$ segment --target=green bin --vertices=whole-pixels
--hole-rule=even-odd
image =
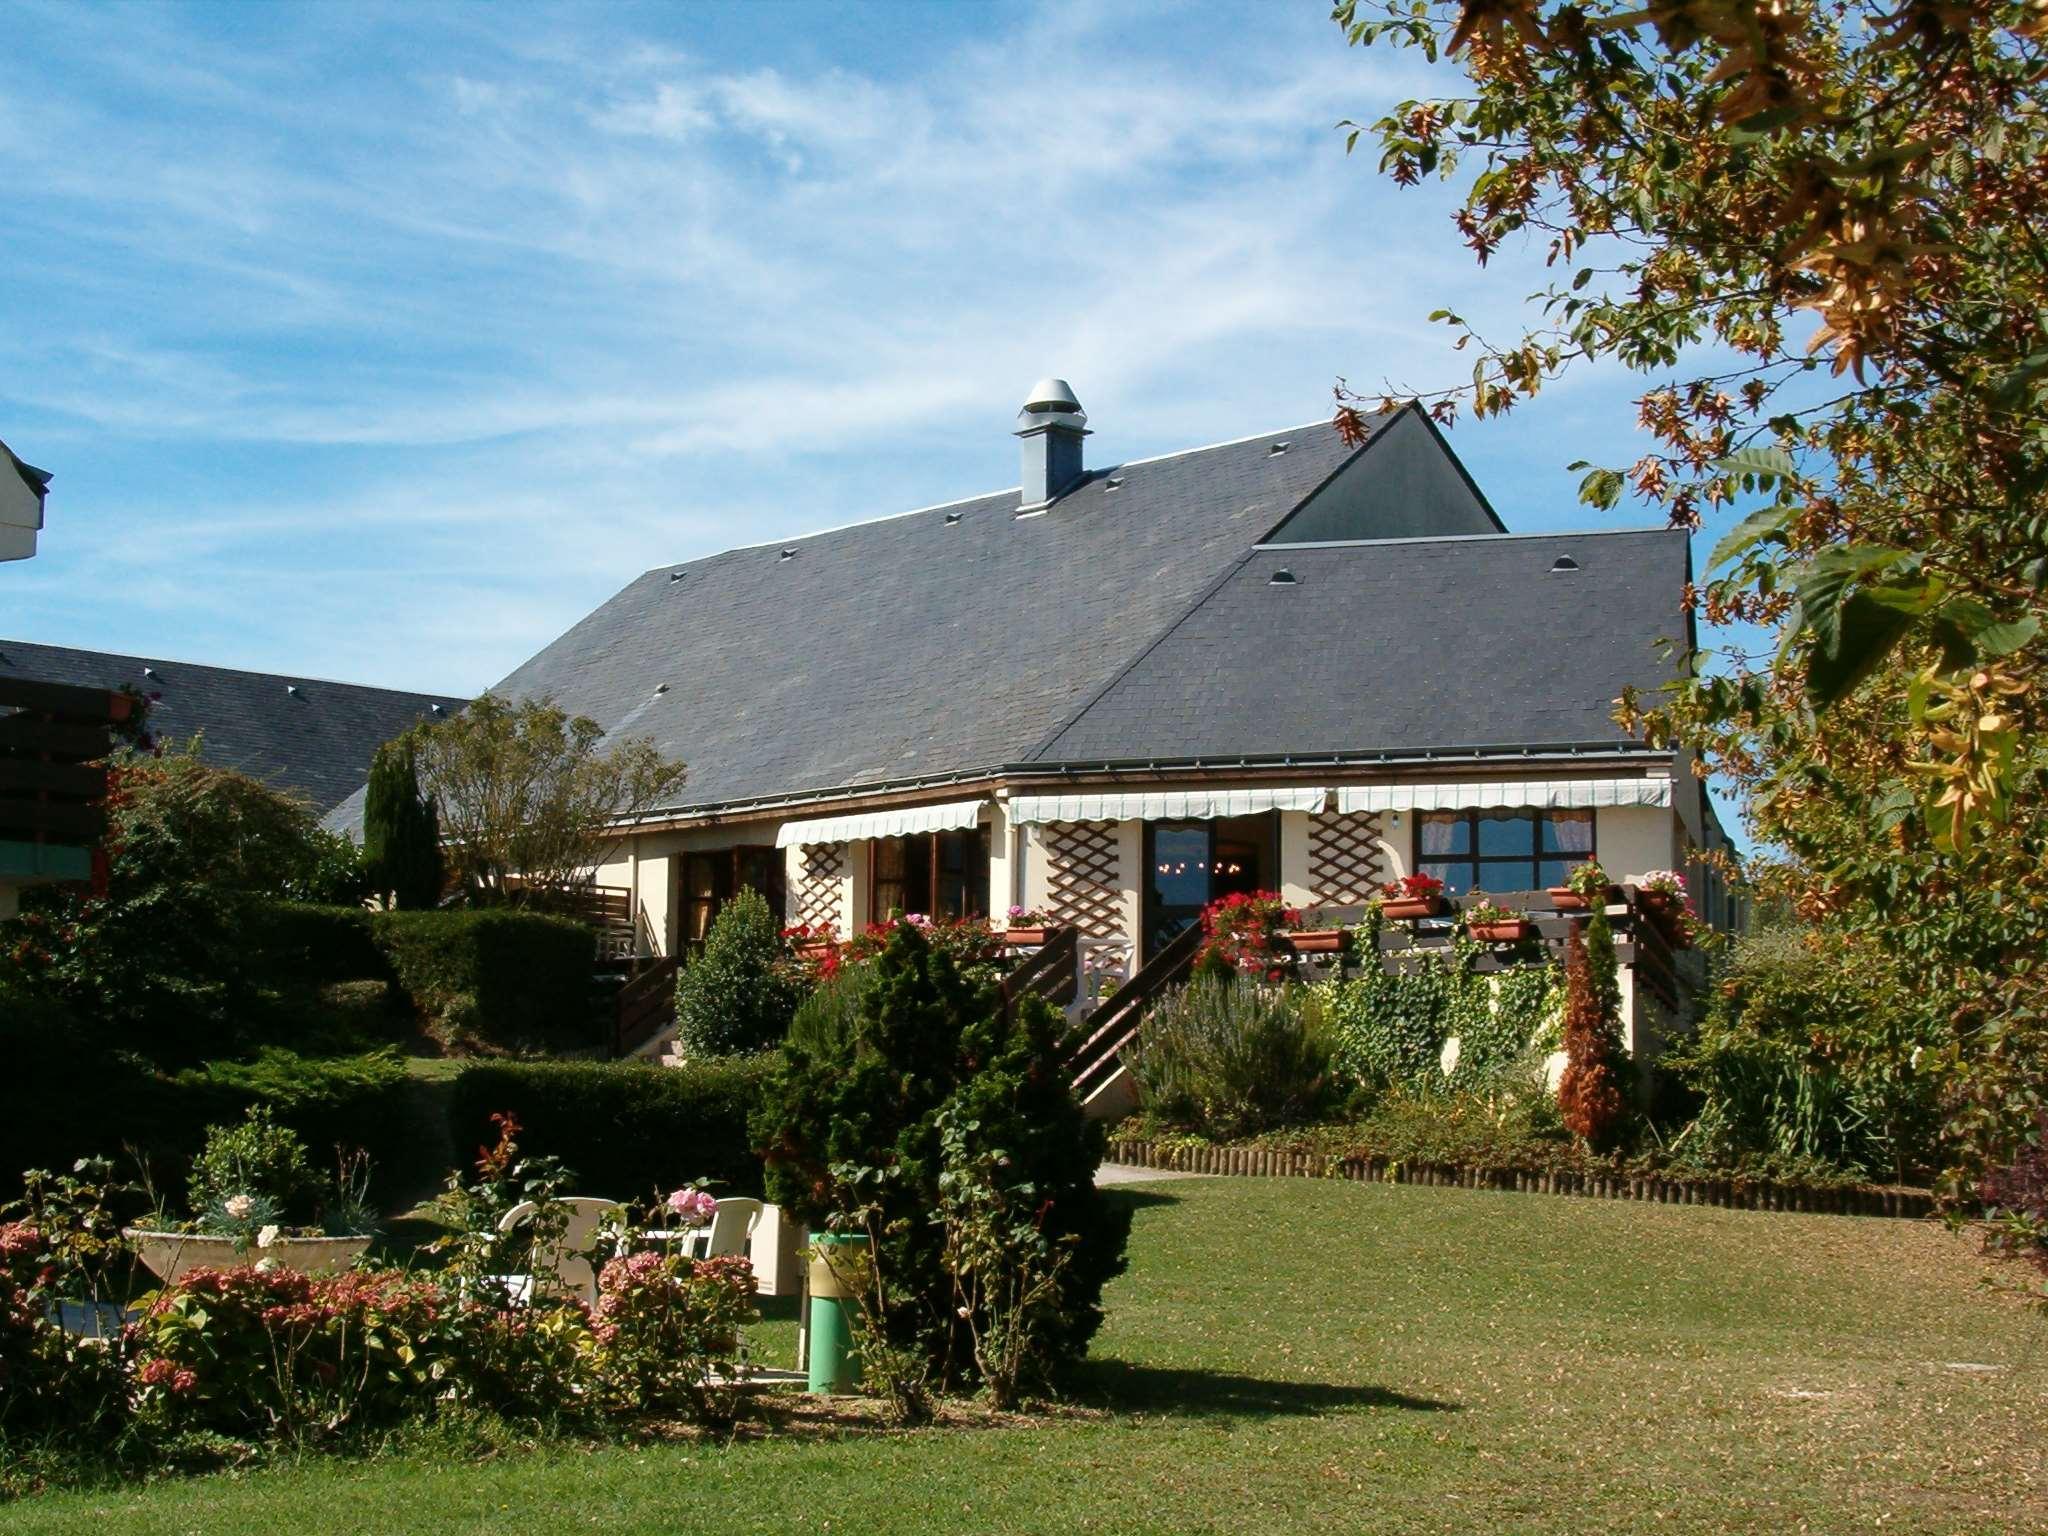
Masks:
[[[861,1284],[869,1239],[864,1235],[837,1233],[813,1233],[814,1247],[809,1269],[808,1390],[813,1393],[845,1394],[859,1386],[860,1372],[853,1345],[853,1326],[858,1303],[849,1287]]]

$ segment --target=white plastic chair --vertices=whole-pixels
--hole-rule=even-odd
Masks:
[[[762,1216],[763,1202],[750,1198],[730,1198],[717,1200],[712,1219],[707,1226],[690,1234],[684,1251],[693,1258],[706,1258],[746,1255],[749,1251],[751,1237]]]
[[[584,1253],[595,1245],[604,1228],[620,1226],[625,1212],[617,1202],[591,1197],[565,1197],[557,1203],[567,1210],[567,1221],[558,1246],[534,1250],[529,1259],[531,1275],[498,1277],[518,1305],[531,1299],[536,1286],[578,1296],[594,1305],[597,1295],[597,1271]],[[508,1234],[533,1221],[540,1208],[535,1202],[522,1202],[506,1212],[499,1222],[499,1232]]]

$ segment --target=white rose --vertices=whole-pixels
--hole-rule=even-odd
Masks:
[[[259,1248],[266,1248],[278,1239],[280,1229],[275,1223],[261,1227],[256,1237],[256,1243]]]
[[[244,1220],[253,1212],[255,1203],[252,1197],[245,1193],[229,1197],[224,1203],[225,1213],[233,1220]]]

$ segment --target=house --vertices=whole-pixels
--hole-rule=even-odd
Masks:
[[[376,747],[417,723],[463,707],[466,699],[0,639],[0,684],[15,680],[137,694],[149,701],[147,728],[157,740],[183,742],[200,736],[205,762],[246,773],[305,802],[318,816],[364,785]]]
[[[1127,974],[1223,893],[1269,887],[1301,906],[1362,904],[1388,878],[1426,870],[1454,889],[1527,890],[1557,882],[1575,859],[1595,854],[1617,878],[1679,865],[1723,837],[1685,756],[1627,740],[1610,715],[1625,686],[1651,691],[1671,675],[1660,641],[1688,639],[1689,540],[1678,530],[1510,534],[1424,412],[1411,406],[1376,417],[1359,444],[1322,422],[1139,461],[1089,466],[1086,413],[1063,380],[1036,386],[1019,415],[1021,487],[646,572],[503,680],[504,697],[547,696],[620,736],[642,735],[689,765],[681,797],[626,824],[596,880],[625,894],[648,952],[674,955],[702,938],[717,907],[745,884],[766,891],[788,919],[849,932],[896,909],[945,915],[1037,906],[1080,928],[1094,967]]]
[[[38,535],[43,526],[45,499],[51,475],[26,463],[14,455],[4,443],[0,443],[0,562],[29,558],[36,553]]]

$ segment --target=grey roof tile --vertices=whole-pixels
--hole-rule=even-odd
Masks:
[[[0,675],[115,690],[128,686],[153,699],[148,725],[159,738],[181,742],[203,734],[203,757],[209,763],[238,770],[302,798],[317,812],[327,811],[364,784],[375,748],[429,714],[433,706],[459,710],[465,699],[0,639]]]

